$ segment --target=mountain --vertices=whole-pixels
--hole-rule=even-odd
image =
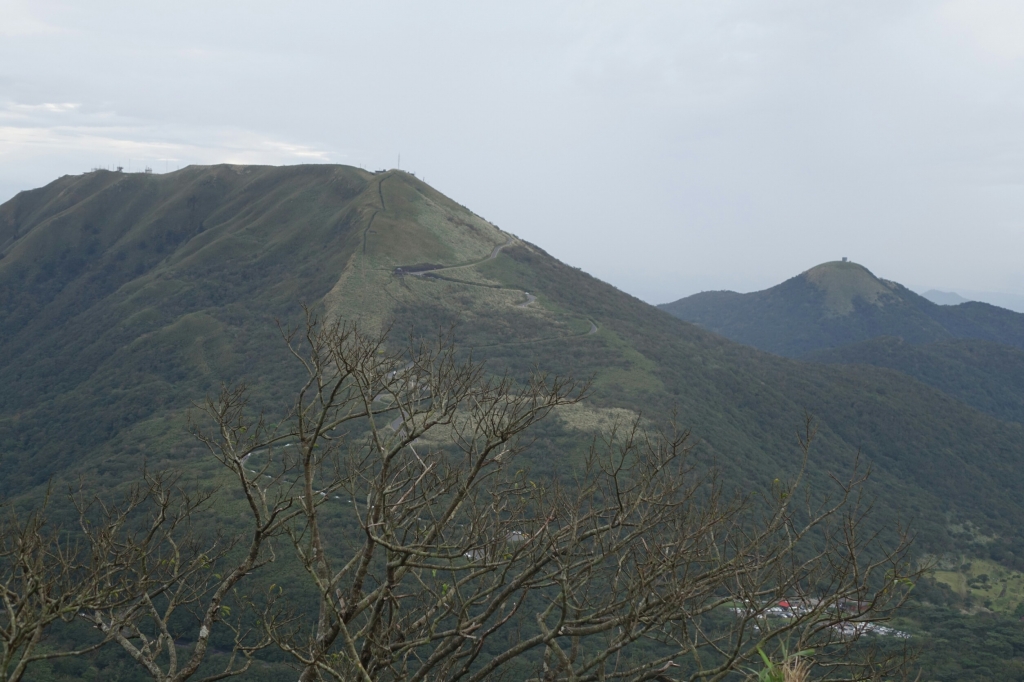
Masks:
[[[899,371],[979,410],[1003,420],[1024,423],[1024,315],[979,302],[941,303],[919,296],[900,284],[878,278],[860,264],[843,261],[822,264],[767,290],[746,294],[731,292],[707,292],[659,306],[676,317],[693,322],[733,340],[775,353],[823,363],[850,365],[869,365]]]
[[[858,451],[871,466],[878,522],[914,517],[923,552],[976,551],[1024,569],[1024,427],[890,368],[801,362],[756,350],[672,317],[548,255],[541,248],[500,229],[407,173],[324,165],[279,167],[222,165],[188,168],[162,175],[97,172],[64,177],[0,205],[0,493],[13,496],[37,490],[53,477],[109,486],[136,476],[142,465],[183,467],[202,477],[214,470],[183,431],[187,406],[226,381],[247,380],[255,403],[278,408],[298,379],[277,327],[297,322],[301,305],[372,328],[389,323],[400,337],[454,324],[459,343],[495,370],[522,374],[534,367],[595,378],[592,397],[583,407],[558,413],[537,432],[532,467],[542,471],[565,466],[586,446],[595,427],[640,413],[659,423],[677,410],[682,425],[693,429],[701,462],[716,462],[739,490],[763,489],[799,465],[794,435],[807,411],[820,421],[820,437],[811,462],[810,481],[826,484],[829,474],[845,472]],[[772,311],[786,311],[816,339],[830,329],[824,322],[877,309],[876,324],[910,315],[904,329],[924,339],[955,338],[956,326],[935,316],[932,304],[858,267],[830,267],[786,283],[769,296]],[[963,305],[962,323],[1012,337],[1016,322],[990,306]],[[719,294],[721,300],[749,300],[738,294]]]
[[[976,301],[987,303],[1019,313],[1024,313],[1024,296],[1002,292],[976,291],[963,291],[959,293],[947,292],[931,289],[920,294],[935,303],[942,305],[956,305],[963,302]]]
[[[969,302],[969,299],[965,298],[954,292],[948,292],[932,289],[922,293],[921,296],[938,305],[960,305],[958,304]]]
[[[987,340],[1024,349],[1024,315],[983,303],[971,302],[950,306],[936,304],[897,283],[877,278],[866,268],[858,264],[843,261],[822,264],[767,290],[745,294],[727,291],[704,292],[659,306],[663,310],[680,319],[697,324],[732,340],[780,355],[798,357],[811,352],[885,336],[897,337],[914,344],[961,339]]]

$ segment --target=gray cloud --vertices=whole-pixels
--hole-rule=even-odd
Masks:
[[[885,277],[928,287],[1024,293],[1023,191],[1024,9],[1015,2],[705,2],[175,3],[158,7],[135,3],[0,2],[0,200],[65,174],[111,164],[165,167],[222,161],[276,163],[333,162],[388,168],[398,163],[503,227],[646,300],[660,302],[706,288],[761,289],[824,260],[848,256]]]

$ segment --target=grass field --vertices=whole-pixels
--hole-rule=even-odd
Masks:
[[[934,571],[933,576],[936,580],[949,586],[953,591],[966,600],[970,598],[974,605],[983,606],[995,612],[1013,612],[1020,603],[1024,602],[1024,573],[1008,569],[993,561],[984,559],[963,559],[952,564],[940,564],[940,569]]]

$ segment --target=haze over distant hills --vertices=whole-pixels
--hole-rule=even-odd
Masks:
[[[954,292],[948,292],[931,289],[919,294],[930,301],[939,305],[957,305],[968,302],[972,299],[965,298]]]
[[[802,464],[794,435],[809,412],[821,427],[806,473],[811,491],[825,491],[860,456],[872,469],[868,490],[875,527],[891,530],[899,520],[913,522],[919,555],[974,559],[977,565],[1024,571],[1024,351],[1020,347],[1020,315],[979,303],[941,307],[854,264],[825,264],[763,293],[713,292],[679,302],[719,334],[679,319],[605,284],[491,223],[407,173],[322,165],[283,167],[219,165],[156,175],[99,172],[64,177],[0,205],[0,498],[36,498],[48,485],[81,480],[92,489],[110,489],[149,471],[172,467],[210,483],[220,474],[184,430],[187,407],[226,382],[247,381],[255,404],[272,416],[283,410],[300,376],[277,328],[300,320],[300,304],[372,330],[391,325],[394,343],[454,327],[457,341],[492,370],[522,377],[535,368],[593,378],[593,392],[585,404],[557,412],[537,427],[523,464],[538,475],[567,474],[596,434],[641,414],[648,424],[664,423],[676,409],[680,426],[693,430],[696,464],[717,466],[728,485],[741,493],[763,493]],[[1020,591],[991,591],[991,607],[1012,614]],[[771,346],[773,354],[723,337],[725,332]],[[780,356],[777,348],[801,350],[802,360]]]
[[[922,296],[935,303],[942,305],[956,305],[970,301],[982,302],[1001,307],[1020,313],[1024,313],[1024,296],[1001,292],[972,291],[966,290],[959,292],[950,292],[931,289],[921,292]]]
[[[821,437],[811,463],[810,479],[825,485],[831,472],[845,471],[859,451],[874,468],[872,486],[879,523],[915,517],[923,552],[978,551],[1024,557],[1024,440],[1021,425],[1009,416],[886,367],[799,362],[747,347],[666,314],[564,263],[474,214],[407,173],[322,165],[283,167],[221,165],[155,175],[97,172],[63,178],[0,205],[0,320],[0,489],[9,496],[39,489],[52,477],[113,485],[137,475],[140,467],[183,466],[199,475],[208,470],[183,429],[186,408],[225,381],[248,380],[257,404],[280,410],[297,376],[274,323],[298,320],[300,303],[371,329],[389,323],[397,334],[432,334],[454,322],[459,343],[495,370],[522,375],[534,367],[595,378],[592,398],[581,408],[558,413],[538,433],[531,467],[546,472],[570,465],[596,430],[639,413],[660,423],[677,407],[680,423],[694,431],[701,462],[717,462],[734,486],[760,491],[799,465],[793,435],[807,411],[819,419]],[[715,294],[700,297],[705,314],[728,308],[719,302],[743,302],[726,320],[757,317],[741,328],[759,334],[757,323],[783,311],[794,328],[769,324],[771,342],[814,349],[842,336],[838,322],[881,327],[890,321],[917,338],[947,340],[969,327],[1012,342],[1021,331],[1013,314],[980,304],[958,305],[956,317],[943,318],[934,304],[853,264],[830,264],[759,295]],[[977,546],[964,523],[998,542]]]
[[[850,262],[836,261],[822,264],[767,290],[745,294],[726,291],[703,292],[658,307],[680,319],[693,322],[733,340],[781,355],[798,357],[807,353],[883,336],[901,337],[912,344],[957,339],[979,339],[1024,348],[1024,315],[984,303],[968,302],[953,306],[939,305],[897,283],[877,278],[866,267]]]
[[[897,283],[877,278],[861,265],[847,262],[824,263],[765,291],[741,295],[733,292],[707,292],[659,306],[679,318],[696,323],[731,339],[774,353],[833,364],[870,365],[897,370],[999,418],[1024,424],[1024,315],[980,302],[956,302],[955,294],[933,295],[941,304],[918,295]]]

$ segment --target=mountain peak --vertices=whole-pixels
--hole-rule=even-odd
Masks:
[[[659,307],[680,319],[693,322],[733,340],[778,354],[796,356],[880,337],[895,337],[912,344],[962,339],[981,339],[1024,349],[1024,315],[984,304],[970,303],[952,307],[938,306],[896,282],[878,278],[864,266],[847,261],[834,261],[821,264],[766,290],[745,294],[730,292],[703,292]]]
[[[957,305],[971,301],[954,292],[949,292],[932,289],[922,293],[921,296],[938,305]]]
[[[844,260],[827,262],[805,271],[802,276],[825,294],[825,305],[828,312],[834,315],[848,315],[855,310],[854,301],[858,298],[869,304],[880,306],[884,304],[886,295],[893,293],[893,285],[876,277],[864,266]]]
[[[947,552],[947,518],[980,519],[988,534],[1008,538],[1007,556],[1024,556],[1020,428],[980,415],[928,388],[888,372],[783,361],[743,349],[674,320],[518,239],[406,173],[321,165],[285,167],[228,166],[188,167],[165,175],[103,171],[64,178],[0,204],[0,492],[5,496],[41,489],[51,480],[83,480],[112,490],[143,465],[187,471],[203,481],[215,474],[184,430],[186,406],[224,384],[246,380],[255,407],[267,409],[268,420],[289,409],[298,377],[277,328],[303,323],[300,302],[324,317],[347,320],[375,333],[379,321],[392,326],[396,351],[405,338],[435,338],[457,324],[454,338],[491,372],[526,378],[534,367],[593,379],[593,401],[559,413],[536,434],[537,449],[523,462],[539,475],[560,474],[585,455],[590,435],[643,409],[657,423],[675,406],[700,437],[700,461],[718,460],[729,483],[754,489],[800,465],[787,455],[792,429],[809,407],[817,412],[828,447],[816,450],[811,485],[844,468],[860,448],[876,467],[882,519],[895,519],[901,502],[911,499],[932,542],[924,551]],[[1024,316],[975,304],[942,309],[852,263],[826,263],[766,291],[749,294],[710,292],[668,306],[672,313],[773,352],[795,355],[887,334],[909,343],[991,333],[988,338],[1024,347]],[[838,310],[854,302],[854,312],[842,316],[826,311],[826,298]],[[1016,374],[1004,373],[998,386],[1016,387]],[[1016,416],[1017,402],[1000,413]],[[969,377],[976,365],[960,365]]]

